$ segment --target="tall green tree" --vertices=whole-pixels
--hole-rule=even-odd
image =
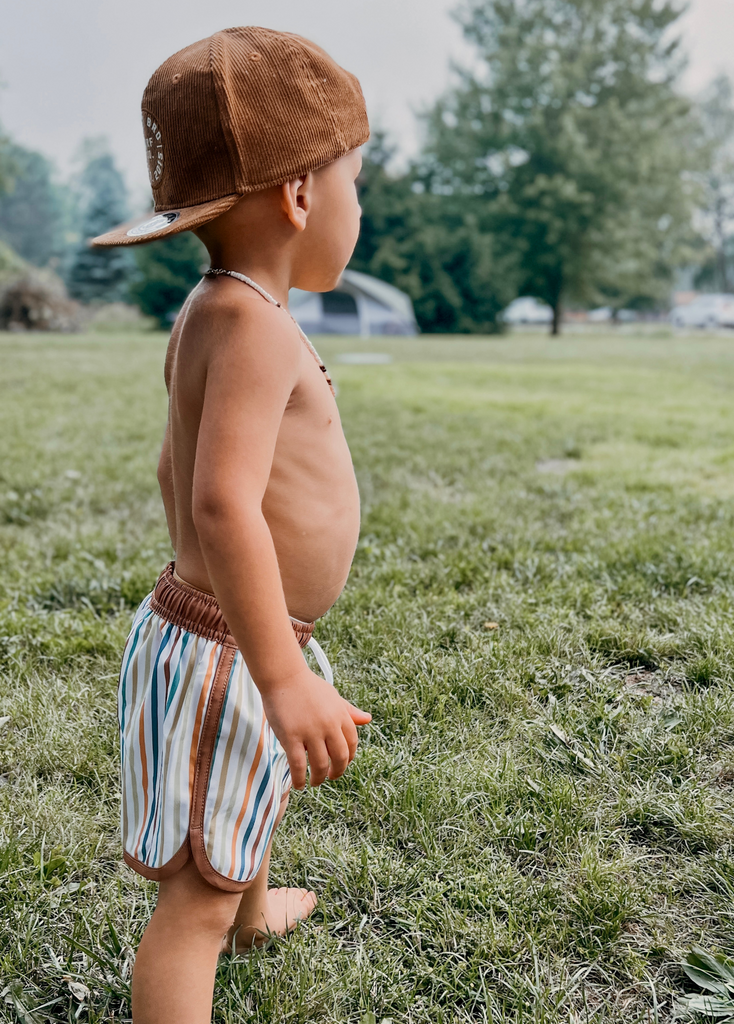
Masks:
[[[172,323],[190,291],[198,282],[209,263],[208,255],[204,246],[193,233],[183,232],[169,238],[136,247],[135,256],[137,271],[130,286],[130,297],[146,315],[155,317],[162,329],[170,329]]]
[[[13,175],[13,165],[10,156],[10,150],[11,142],[8,136],[4,132],[0,124],[0,195],[6,192],[12,183]]]
[[[570,301],[624,304],[632,297],[657,298],[664,293],[690,227],[692,196],[684,171],[693,167],[691,106],[676,89],[682,64],[677,40],[670,34],[682,10],[674,0],[468,0],[458,16],[467,37],[478,48],[478,68],[464,73],[458,86],[439,101],[427,119],[428,141],[422,172],[426,188],[436,194],[461,196],[486,211],[483,224],[503,249],[515,251],[518,261],[518,293],[538,296],[553,308],[552,332],[559,332],[564,304]]]
[[[135,270],[134,256],[125,248],[93,249],[89,247],[89,240],[125,220],[129,215],[124,180],[103,140],[87,140],[82,151],[83,166],[78,181],[81,239],[68,274],[67,283],[72,296],[84,302],[106,302],[123,301],[127,298],[129,282]]]
[[[0,238],[0,287],[17,277],[25,268],[25,263],[7,242]],[[5,194],[12,188],[14,174],[16,169],[10,155],[12,144],[9,138],[5,135],[0,125],[0,203]]]
[[[9,170],[9,181],[4,192],[0,196],[0,238],[8,244],[23,258],[39,267],[60,262],[68,245],[67,239],[69,204],[68,191],[54,181],[52,163],[41,154],[12,143],[7,143],[4,152]]]
[[[501,329],[500,312],[513,295],[512,257],[498,253],[493,239],[482,224],[484,210],[466,203],[463,197],[437,195],[429,192],[411,170],[401,173],[391,173],[389,167],[394,154],[383,133],[377,131],[366,151],[359,183],[361,204],[363,212],[360,236],[350,266],[393,284],[411,296],[420,329],[428,333],[494,333]]]
[[[731,231],[734,224],[734,87],[727,75],[718,75],[700,99],[700,117],[704,159],[704,165],[698,176],[701,186],[701,209],[704,234],[713,251],[713,266],[704,266],[701,279],[724,292],[729,292],[734,286],[734,276],[731,271],[732,251]]]

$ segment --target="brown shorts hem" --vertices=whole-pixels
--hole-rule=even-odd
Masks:
[[[159,883],[172,877],[176,874],[193,858],[196,867],[203,879],[213,887],[220,890],[234,893],[243,891],[251,884],[251,880],[241,882],[220,874],[211,866],[205,854],[197,856],[193,854],[194,848],[189,834],[185,843],[173,858],[160,868],[152,868],[130,855],[127,851],[123,851],[123,859],[127,866],[148,880]]]
[[[159,882],[171,877],[184,867],[191,857],[191,848],[189,835],[174,856],[165,864],[157,868],[150,867],[126,851],[123,851],[123,860],[131,869],[149,880]]]
[[[215,888],[230,892],[242,892],[249,886],[252,880],[246,881],[235,880],[221,874],[214,869],[207,858],[201,829],[197,829],[194,842],[191,829],[185,841],[175,855],[164,865],[158,868],[152,868],[123,850],[123,859],[126,865],[150,881],[161,882],[171,877],[179,871],[193,858],[200,875]],[[290,783],[279,799],[281,805],[286,802],[292,789]]]
[[[253,879],[240,881],[221,874],[212,867],[206,854],[202,831],[191,829],[190,837],[192,855],[198,871],[204,880],[213,887],[223,891],[237,893],[245,891],[250,885]]]

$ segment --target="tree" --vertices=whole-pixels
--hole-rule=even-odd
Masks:
[[[82,149],[83,168],[78,180],[80,219],[82,239],[68,274],[68,286],[72,296],[84,302],[105,302],[124,301],[128,292],[128,282],[135,268],[133,255],[125,248],[91,249],[88,244],[90,239],[108,230],[127,218],[128,214],[125,184],[103,140],[87,140]]]
[[[183,232],[166,239],[157,241],[136,248],[135,256],[138,272],[130,286],[130,296],[144,314],[156,317],[162,328],[170,328],[172,322],[192,288],[197,284],[209,263],[206,249],[196,236],[188,232]]]
[[[518,294],[533,294],[553,307],[553,334],[560,330],[563,305],[568,301],[625,303],[632,296],[660,297],[664,294],[690,225],[692,194],[683,171],[693,167],[691,105],[675,91],[682,63],[670,31],[681,11],[672,0],[469,0],[459,17],[466,35],[479,48],[480,68],[462,73],[458,86],[438,102],[427,118],[428,142],[421,177],[430,192],[462,197],[486,211],[482,223],[502,247],[518,254]]]
[[[26,268],[26,264],[10,246],[0,240],[0,289],[10,281],[18,277]]]
[[[360,237],[350,266],[399,287],[411,296],[419,325],[424,332],[457,333],[493,333],[501,329],[500,312],[514,294],[510,257],[497,255],[493,238],[482,228],[480,211],[466,203],[463,197],[447,197],[430,193],[411,170],[401,174],[391,174],[388,169],[393,154],[383,133],[377,131],[366,150],[359,185],[363,213]]]
[[[9,170],[7,187],[0,197],[0,237],[22,257],[40,268],[60,261],[67,247],[66,233],[69,201],[67,191],[53,181],[53,166],[43,155],[8,142],[4,151]]]
[[[729,292],[734,284],[729,266],[732,255],[732,239],[729,237],[734,219],[734,89],[727,75],[719,75],[701,97],[700,108],[703,147],[706,159],[705,167],[698,176],[702,189],[701,209],[704,234],[714,251],[714,268],[704,267],[701,278],[724,292]]]
[[[0,125],[0,196],[9,189],[12,182],[14,168],[10,155],[10,139],[5,135]]]

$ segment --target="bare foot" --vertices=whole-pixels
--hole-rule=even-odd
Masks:
[[[272,935],[285,936],[295,929],[298,923],[310,916],[317,904],[317,897],[314,892],[306,889],[281,887],[268,890],[266,898],[267,903],[257,922],[234,925],[223,940],[222,953],[244,952],[254,947],[258,948],[266,944]]]

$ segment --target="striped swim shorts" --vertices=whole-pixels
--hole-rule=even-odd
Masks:
[[[161,880],[171,876],[193,856],[199,872],[211,884],[226,891],[239,892],[257,873],[272,834],[280,806],[291,786],[286,754],[267,722],[259,693],[213,596],[180,581],[171,562],[138,610],[124,651],[118,697],[122,768],[122,830],[124,859],[129,866],[147,878]],[[313,625],[291,620],[300,646],[310,646],[328,682],[334,682],[329,664],[312,635]]]

